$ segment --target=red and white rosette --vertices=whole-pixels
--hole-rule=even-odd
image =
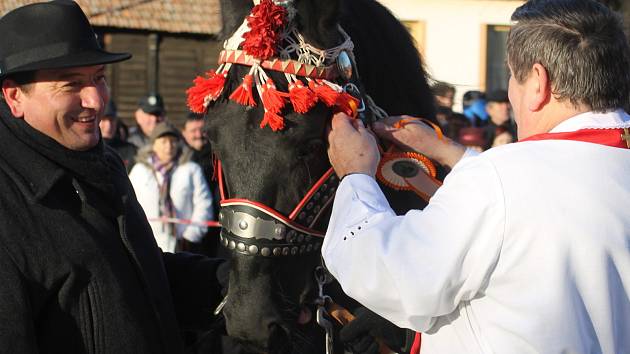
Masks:
[[[383,154],[381,161],[378,167],[376,176],[379,181],[389,187],[396,190],[405,190],[414,192],[427,202],[440,186],[441,182],[435,178],[436,174],[436,169],[432,162],[425,156],[414,152],[388,152]]]

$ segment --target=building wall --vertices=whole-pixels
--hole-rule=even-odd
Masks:
[[[409,26],[414,22],[422,23],[422,38],[416,38],[425,60],[427,70],[433,79],[444,81],[454,84],[457,88],[456,99],[456,109],[458,109],[463,92],[470,90],[485,90],[485,48],[486,25],[509,25],[512,12],[525,1],[451,0],[378,0],[384,5],[390,9],[394,15]]]
[[[168,119],[178,127],[182,127],[189,111],[186,102],[186,90],[191,86],[194,78],[217,66],[216,62],[223,43],[212,39],[208,36],[190,35],[178,35],[163,33],[158,33],[157,52],[157,73],[152,71],[149,47],[151,42],[149,32],[139,31],[123,31],[111,29],[101,29],[105,44],[105,48],[113,52],[127,52],[133,55],[132,59],[107,66],[109,83],[112,96],[118,107],[118,112],[121,119],[130,126],[135,125],[134,113],[140,98],[153,90],[151,83],[157,81],[157,92],[163,97]]]

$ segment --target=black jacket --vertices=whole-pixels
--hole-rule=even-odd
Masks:
[[[131,172],[131,169],[135,163],[135,157],[137,153],[137,147],[133,144],[124,141],[117,137],[111,139],[104,139],[104,142],[115,150],[121,158],[125,166],[127,173]]]
[[[220,292],[215,273],[220,261],[187,254],[163,254],[156,245],[146,218],[137,201],[121,160],[112,149],[99,143],[110,183],[97,188],[35,149],[9,127],[15,118],[8,116],[6,108],[2,107],[0,128],[0,353],[178,353],[183,350],[178,328],[185,327],[200,329],[211,325],[213,309],[219,301]],[[79,161],[90,169],[92,160]],[[99,188],[110,193],[99,193]]]

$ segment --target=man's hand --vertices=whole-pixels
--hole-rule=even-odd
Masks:
[[[344,344],[345,348],[353,354],[380,354],[378,339],[390,349],[398,353],[404,353],[408,352],[407,338],[408,330],[399,328],[390,322],[364,307],[359,307],[354,311],[355,319],[344,326],[339,333],[340,339]]]
[[[373,125],[374,132],[381,137],[392,142],[404,150],[411,150],[423,154],[436,161],[451,168],[456,164],[465,152],[465,147],[446,138],[439,139],[437,133],[427,125],[418,119],[408,116],[402,116],[398,117],[388,117],[383,121],[375,122]],[[411,120],[399,128],[395,127],[396,123],[403,120]]]
[[[354,119],[343,113],[338,113],[333,117],[330,130],[328,134],[328,140],[329,144],[328,153],[330,161],[337,175],[341,178],[346,175],[352,173],[361,173],[374,177],[380,159],[380,155],[375,137],[368,131],[360,120]]]

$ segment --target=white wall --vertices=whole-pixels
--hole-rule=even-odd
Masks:
[[[396,17],[403,21],[423,21],[425,25],[424,51],[426,67],[433,79],[449,82],[457,86],[456,101],[456,110],[460,107],[461,95],[468,90],[483,89],[482,66],[486,64],[481,62],[485,55],[482,39],[484,35],[483,25],[509,25],[512,12],[525,1],[517,0],[511,1],[469,0],[378,0],[384,5],[389,8]]]

